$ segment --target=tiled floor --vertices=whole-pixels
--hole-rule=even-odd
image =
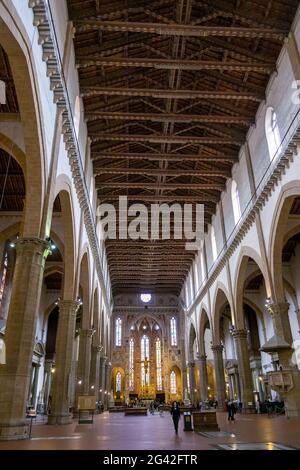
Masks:
[[[171,418],[167,412],[162,418],[159,414],[144,416],[125,416],[121,413],[114,413],[110,414],[108,412],[95,416],[94,424],[78,424],[74,420],[73,424],[62,426],[52,426],[41,423],[32,426],[32,439],[23,441],[0,442],[0,449],[18,449],[81,450],[85,449],[106,450],[141,450],[198,450],[207,449],[211,450],[224,449],[228,450],[245,449],[258,449],[279,450],[285,447],[300,448],[300,420],[289,421],[284,417],[270,418],[264,415],[237,415],[236,422],[228,422],[226,413],[218,413],[218,421],[221,433],[205,433],[183,432],[183,418],[181,418],[179,428],[179,436],[175,435]]]

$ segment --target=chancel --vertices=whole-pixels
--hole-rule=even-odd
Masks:
[[[0,449],[89,449],[106,450],[189,449],[286,449],[300,448],[300,83],[300,8],[298,0],[213,0],[209,1],[187,0],[51,0],[1,0],[0,11]],[[111,455],[104,464],[136,466],[136,459]]]

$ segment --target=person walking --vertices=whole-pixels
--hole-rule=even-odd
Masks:
[[[174,425],[175,433],[178,434],[178,425],[180,417],[180,410],[179,405],[177,401],[174,401],[171,408],[171,413]]]
[[[228,413],[228,419],[229,421],[233,421],[235,420],[234,415],[236,411],[235,406],[233,401],[229,401],[227,405]]]

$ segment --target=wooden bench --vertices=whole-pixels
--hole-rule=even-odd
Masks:
[[[127,408],[125,411],[125,416],[134,415],[147,416],[147,408]]]

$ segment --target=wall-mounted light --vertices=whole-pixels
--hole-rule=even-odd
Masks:
[[[53,367],[51,369],[51,373],[54,374],[56,369]]]
[[[102,389],[98,390],[101,392],[99,393],[102,393]]]
[[[267,309],[270,305],[271,303],[271,299],[269,296],[267,299],[266,297],[265,306]]]
[[[210,390],[210,386],[209,387],[208,385],[207,390]]]
[[[9,245],[11,248],[15,248],[15,243],[14,242],[10,242]]]
[[[93,391],[95,387],[94,386],[93,384],[91,387],[91,388]]]
[[[104,391],[104,394],[107,394],[107,391]]]
[[[79,380],[78,383],[80,386],[82,384],[82,380]]]

